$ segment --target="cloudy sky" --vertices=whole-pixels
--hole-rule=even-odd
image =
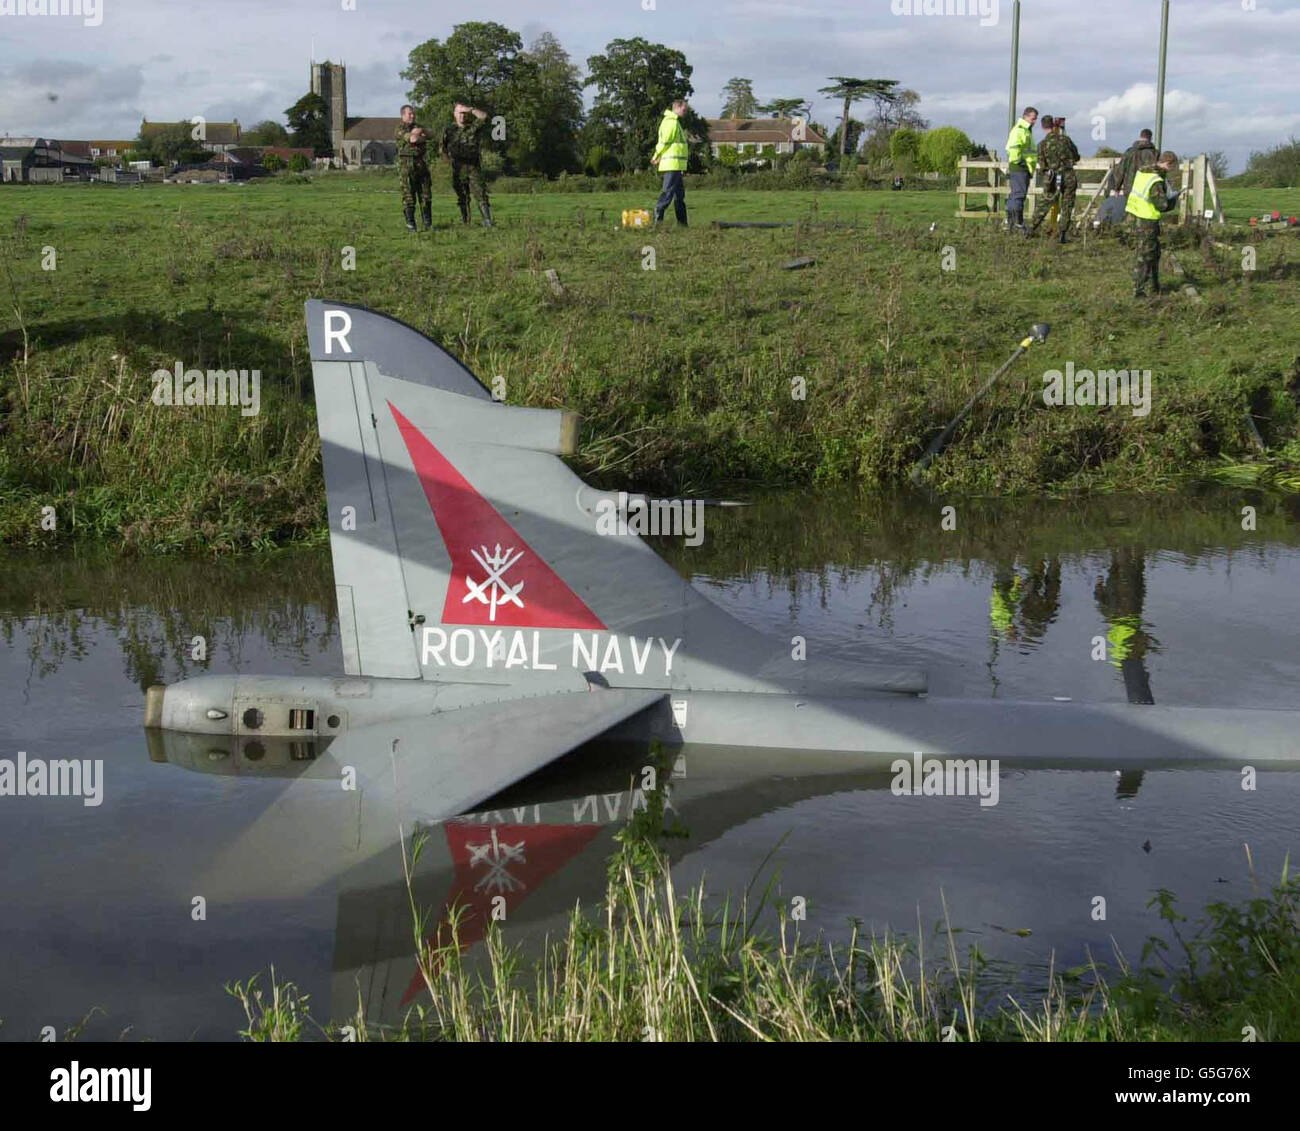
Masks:
[[[946,0],[949,7],[973,9],[973,14],[925,15],[924,8],[944,8],[944,0],[500,0],[453,5],[437,0],[98,0],[100,19],[20,13],[47,0],[0,0],[0,134],[88,138],[134,138],[142,117],[165,121],[200,115],[209,120],[276,118],[307,89],[309,58],[343,60],[348,66],[349,114],[393,115],[408,91],[399,74],[412,47],[469,19],[498,21],[531,38],[544,29],[554,33],[580,66],[614,38],[640,36],[682,50],[694,68],[695,106],[708,117],[719,113],[722,87],[731,76],[751,77],[758,97],[799,96],[815,99],[814,118],[832,125],[837,109],[816,91],[834,74],[896,79],[922,94],[922,111],[936,125],[955,125],[1000,151],[1005,145],[1012,0]],[[1237,172],[1250,152],[1300,134],[1300,0],[1173,0],[1165,121],[1165,145],[1187,153],[1223,149]],[[1069,129],[1086,155],[1105,142],[1123,149],[1140,127],[1153,125],[1161,0],[1023,0],[1019,100],[1071,118]]]

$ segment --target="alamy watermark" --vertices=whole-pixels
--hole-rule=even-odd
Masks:
[[[981,807],[995,806],[999,799],[999,761],[986,759],[924,758],[921,752],[915,752],[911,761],[900,757],[892,762],[890,768],[894,776],[891,781],[890,790],[896,796],[979,796]]]
[[[26,751],[19,751],[16,760],[0,759],[0,797],[81,797],[86,807],[98,807],[103,801],[103,759],[54,759],[28,758]]]
[[[98,27],[103,22],[102,0],[0,0],[0,16],[57,17],[81,16],[84,26]]]
[[[152,376],[154,387],[151,398],[155,405],[181,406],[240,406],[242,416],[256,416],[260,409],[260,370],[184,370],[182,361],[176,360],[174,370],[158,369]]]
[[[999,0],[891,0],[891,12],[897,16],[980,16],[980,26],[988,27],[996,25],[999,21]]]
[[[1100,370],[1076,369],[1073,362],[1067,362],[1065,371],[1050,370],[1043,373],[1043,403],[1049,407],[1072,406],[1131,406],[1133,417],[1145,417],[1151,410],[1151,392],[1152,370]]]
[[[648,499],[642,496],[629,496],[627,492],[620,491],[616,499],[607,497],[598,501],[595,508],[597,513],[596,534],[609,536],[644,535],[662,535],[685,536],[685,545],[695,547],[703,542],[704,503],[699,500],[667,499]]]

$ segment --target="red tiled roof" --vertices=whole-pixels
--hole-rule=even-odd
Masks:
[[[795,122],[791,119],[768,118],[764,119],[708,119],[710,143],[747,143],[772,144],[792,141],[791,135]],[[804,144],[826,144],[826,139],[810,126],[805,126]]]

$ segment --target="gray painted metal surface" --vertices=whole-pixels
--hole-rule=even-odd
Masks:
[[[361,307],[311,300],[307,308],[346,678],[202,677],[150,692],[147,721],[166,730],[253,740],[271,736],[326,743],[336,755],[398,750],[407,779],[429,794],[425,812],[448,816],[601,733],[633,741],[790,752],[793,768],[823,762],[838,770],[886,767],[898,756],[996,757],[1025,765],[1288,765],[1300,762],[1300,713],[925,698],[926,673],[883,663],[793,658],[789,641],[765,637],[711,603],[625,526],[650,500],[600,492],[583,483],[556,454],[572,449],[577,424],[571,414],[498,404],[464,366],[412,328]]]

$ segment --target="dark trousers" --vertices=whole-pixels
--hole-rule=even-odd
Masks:
[[[1010,222],[1022,222],[1024,209],[1030,183],[1030,175],[1027,170],[1013,170],[1009,171],[1010,192],[1007,203],[1007,214]]]
[[[663,188],[655,207],[654,220],[659,223],[663,218],[670,203],[674,205],[676,219],[680,225],[686,226],[688,222],[685,198],[684,178],[682,170],[663,173]]]

